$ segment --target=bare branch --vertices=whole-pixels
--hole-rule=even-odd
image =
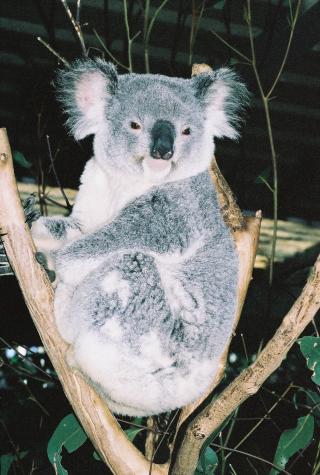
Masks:
[[[123,0],[124,17],[125,23],[125,27],[127,36],[128,48],[128,70],[131,74],[133,72],[132,53],[132,45],[135,39],[139,36],[141,32],[140,31],[136,33],[133,37],[131,37],[130,32],[130,28],[128,15],[128,11],[127,0]]]
[[[146,0],[146,2],[144,14],[144,51],[145,63],[146,73],[150,73],[149,52],[149,42],[151,33],[155,22],[160,12],[164,7],[168,1],[169,0],[163,0],[161,4],[159,6],[155,11],[151,19],[150,23],[148,23],[149,17],[149,12],[150,4],[149,0]]]
[[[62,186],[56,170],[52,154],[50,139],[49,135],[46,135],[46,138],[48,150],[49,159],[51,164],[51,167],[55,177],[56,181],[57,184],[65,201],[66,205],[67,208],[69,212],[73,209],[68,199]]]
[[[87,50],[85,44],[81,27],[80,23],[76,20],[75,20],[73,15],[68,5],[66,0],[60,0],[63,6],[72,25],[79,40],[84,57],[85,56],[87,56]],[[80,0],[77,0],[77,19],[79,19],[80,15]]]
[[[281,64],[278,73],[275,78],[273,83],[268,92],[265,96],[269,99],[273,92],[282,74],[284,67],[285,66],[290,49],[293,37],[301,6],[301,0],[298,0],[295,12],[294,17],[292,17],[292,13],[291,0],[289,3],[290,8],[291,24],[288,42],[286,50]]]
[[[66,66],[69,66],[70,64],[68,61],[55,50],[46,42],[40,37],[38,35],[37,40],[43,45],[55,56]]]
[[[129,71],[129,67],[120,62],[111,52],[107,47],[105,43],[95,29],[93,29],[93,32],[100,44],[104,50],[112,60],[122,68],[128,71]]]

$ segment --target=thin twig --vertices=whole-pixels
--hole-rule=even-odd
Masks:
[[[112,60],[122,68],[128,71],[129,71],[129,67],[120,62],[110,51],[107,47],[105,43],[95,29],[93,29],[93,32],[99,42],[104,50],[109,56]]]
[[[70,63],[62,56],[55,50],[45,41],[40,37],[38,36],[36,39],[43,45],[66,66],[70,66]]]
[[[65,205],[64,205],[53,199],[46,193],[44,197],[45,201],[48,201],[54,205],[70,211],[69,208]]]
[[[239,450],[230,448],[231,447],[222,446],[218,444],[214,443],[211,443],[212,446],[225,450],[227,450],[230,452],[232,452],[248,456],[255,459],[265,463],[280,471],[287,475],[292,475],[291,473],[267,460],[253,454]]]
[[[80,23],[79,23],[75,20],[69,7],[66,0],[60,0],[63,6],[72,25],[79,40],[83,54],[83,55],[87,57],[87,50],[85,44],[81,27]],[[79,14],[80,16],[80,0],[78,0],[77,6],[78,4],[79,8],[77,8],[77,15]]]
[[[0,421],[0,422],[5,432],[12,447],[16,457],[16,461],[19,467],[19,469],[22,475],[26,474],[22,463],[21,460],[18,446],[15,445],[13,440],[5,423],[1,420]]]
[[[213,30],[209,31],[215,36],[224,44],[238,55],[251,65],[251,59],[239,50],[233,46],[215,31]]]
[[[79,24],[80,24],[80,16],[81,4],[81,0],[77,0],[77,4],[76,17],[76,23]]]
[[[138,36],[141,32],[136,33],[131,39],[130,32],[130,28],[129,24],[128,13],[127,0],[123,0],[124,18],[127,37],[128,47],[128,69],[131,74],[133,72],[132,55],[132,46],[133,42]]]
[[[68,210],[71,211],[72,209],[72,207],[67,197],[61,184],[60,180],[56,171],[52,154],[50,139],[49,135],[46,135],[47,146],[48,148],[48,153],[51,164],[51,167],[55,177],[55,179],[59,187],[66,204]]]
[[[273,173],[273,230],[271,248],[269,267],[269,284],[271,288],[273,280],[273,272],[277,238],[278,214],[278,179],[277,160],[271,123],[268,99],[265,95],[256,64],[256,55],[252,27],[251,4],[251,0],[247,0],[247,6],[246,19],[248,28],[251,52],[251,63],[258,87],[264,108],[269,142],[271,153],[271,158]]]
[[[256,430],[264,421],[268,419],[270,414],[278,405],[292,388],[293,386],[294,385],[290,384],[281,395],[279,398],[271,407],[265,414],[252,428],[249,432],[247,432],[245,436],[235,445],[234,449],[238,449]],[[226,459],[229,458],[227,454]]]
[[[282,74],[284,67],[286,63],[287,59],[290,49],[296,25],[300,10],[301,6],[301,0],[298,0],[294,16],[292,19],[292,15],[291,2],[289,2],[290,7],[291,21],[291,25],[289,37],[285,53],[281,64],[278,73],[275,78],[273,83],[265,97],[269,99],[279,80]]]
[[[144,51],[145,65],[146,73],[150,73],[149,57],[147,41],[148,24],[149,18],[150,0],[145,0],[144,15],[144,27],[143,31],[144,47]]]
[[[190,34],[189,43],[189,59],[188,63],[190,67],[191,66],[193,57],[193,50],[197,35],[200,24],[203,14],[206,2],[206,0],[203,0],[201,6],[199,14],[196,9],[195,0],[192,0],[192,18]]]
[[[149,54],[149,43],[150,37],[155,21],[157,18],[160,12],[164,7],[168,1],[169,0],[163,0],[162,2],[156,10],[150,21],[149,26],[148,24],[149,6],[149,2],[150,1],[146,0],[145,14],[144,33],[144,51],[145,63],[146,73],[150,73]]]
[[[252,25],[251,0],[247,0],[246,5],[245,18],[248,28],[251,53],[251,59],[228,42],[217,33],[215,31],[211,31],[220,41],[251,65],[257,84],[263,105],[266,119],[267,131],[271,154],[271,158],[273,174],[273,185],[272,187],[263,180],[273,194],[273,229],[270,256],[269,273],[269,285],[271,286],[273,281],[274,265],[277,238],[278,216],[278,181],[277,158],[275,147],[272,127],[269,106],[269,102],[272,93],[282,74],[291,46],[293,35],[301,5],[301,0],[299,0],[296,9],[292,22],[288,43],[279,71],[267,95],[264,91],[257,67],[256,55]]]

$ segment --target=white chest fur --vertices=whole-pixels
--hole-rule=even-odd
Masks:
[[[112,221],[125,205],[134,199],[140,196],[154,185],[143,177],[134,177],[120,173],[116,169],[111,169],[107,172],[101,168],[93,157],[87,164],[81,177],[81,183],[73,210],[72,215],[80,224],[82,232],[86,233],[91,232]]]

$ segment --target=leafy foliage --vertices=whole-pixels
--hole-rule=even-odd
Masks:
[[[59,475],[67,475],[68,473],[62,465],[62,448],[65,447],[70,454],[83,445],[87,441],[87,436],[76,418],[72,413],[64,417],[58,425],[48,443],[47,452],[49,460]]]
[[[306,336],[299,340],[300,347],[301,353],[305,356],[307,363],[308,368],[313,371],[312,380],[315,384],[320,385],[320,337]]]
[[[15,150],[13,153],[13,157],[14,163],[15,163],[19,165],[23,168],[29,169],[32,167],[32,163],[26,159],[26,158],[22,152]]]
[[[210,475],[215,473],[217,467],[219,462],[218,457],[215,451],[209,446],[203,451],[203,452],[198,462],[197,468],[195,472],[195,475]]]
[[[17,455],[15,454],[10,453],[4,454],[0,456],[0,475],[8,475],[10,469],[13,462],[18,462],[16,461],[21,460],[28,454],[28,451],[23,451],[19,453],[19,459]]]
[[[311,442],[314,431],[314,419],[312,415],[308,414],[308,416],[300,417],[295,428],[284,431],[281,436],[278,444],[273,463],[281,468],[285,468],[290,458],[299,451],[307,447]],[[281,472],[275,469],[271,469],[270,475],[276,475]]]

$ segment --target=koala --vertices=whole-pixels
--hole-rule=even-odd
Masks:
[[[93,133],[93,156],[86,164],[73,210],[69,217],[43,217],[34,222],[31,229],[38,250],[44,253],[56,272],[55,317],[59,333],[70,346],[68,361],[71,367],[82,375],[97,391],[115,413],[132,416],[145,416],[173,410],[194,401],[208,388],[216,373],[220,357],[230,336],[235,312],[238,272],[238,259],[233,239],[221,215],[215,190],[209,176],[209,166],[214,153],[214,137],[237,138],[241,114],[248,97],[247,89],[230,69],[224,68],[186,79],[147,74],[118,74],[113,64],[100,59],[82,59],[74,62],[70,68],[59,71],[57,78],[57,92],[67,117],[67,126],[77,141]]]

